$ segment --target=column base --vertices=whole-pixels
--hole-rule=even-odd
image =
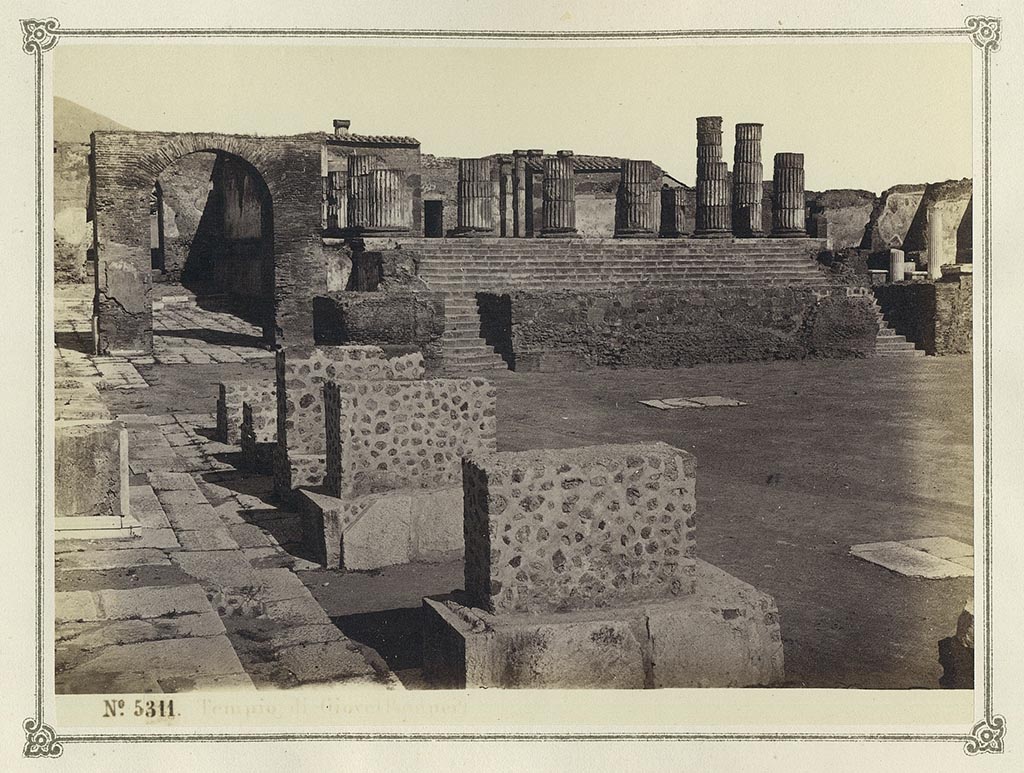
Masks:
[[[494,228],[484,229],[466,227],[459,227],[452,230],[449,235],[455,238],[478,237],[485,237],[494,236]]]
[[[697,560],[696,592],[683,598],[638,605],[549,614],[491,614],[464,604],[455,596],[424,598],[423,675],[434,686],[460,689],[482,687],[523,688],[593,688],[732,687],[777,684],[784,679],[783,649],[777,608],[772,598],[713,566]]]

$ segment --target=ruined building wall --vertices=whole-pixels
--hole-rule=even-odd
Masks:
[[[198,255],[210,247],[195,239],[204,217],[211,204],[212,176],[217,155],[211,153],[195,153],[184,157],[171,164],[159,175],[160,195],[162,210],[163,243],[162,270],[168,280],[179,281],[186,268],[194,249]]]
[[[874,288],[875,295],[889,323],[897,332],[921,347],[926,353],[936,355],[965,354],[972,352],[973,296],[973,277],[967,273],[953,277],[946,277],[936,283],[914,282],[888,284]]]
[[[275,271],[273,321],[268,320],[264,334],[282,344],[312,342],[312,297],[323,294],[326,283],[321,239],[322,212],[321,151],[324,135],[264,138],[231,135],[109,131],[92,134],[92,171],[96,216],[97,276],[96,281],[101,351],[152,351],[150,198],[156,178],[174,161],[196,151],[215,151],[235,155],[253,165],[267,185],[273,205],[273,222]]]
[[[55,142],[54,149],[54,280],[57,284],[86,283],[89,270],[87,254],[92,244],[92,229],[88,214],[89,191],[89,168],[88,157],[90,150],[89,144],[66,142]]]

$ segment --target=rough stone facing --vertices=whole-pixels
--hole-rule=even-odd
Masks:
[[[327,381],[340,379],[389,380],[422,378],[424,370],[422,354],[404,354],[389,358],[379,346],[323,346],[278,350],[276,362],[277,438],[274,466],[275,490],[284,493],[298,486],[322,484],[326,450],[325,418],[323,408],[323,386]]]
[[[458,485],[462,478],[461,459],[466,455],[496,452],[496,389],[483,378],[443,379],[407,382],[328,382],[324,390],[327,433],[327,490],[337,497],[349,497],[400,489],[430,489]]]
[[[241,427],[244,420],[243,403],[248,403],[254,424],[262,426],[268,421],[273,421],[273,416],[276,410],[275,381],[263,379],[257,380],[236,380],[223,382],[218,385],[219,394],[216,411],[218,440],[223,443],[239,444],[241,436]]]
[[[465,499],[466,589],[475,605],[494,613],[558,611],[611,606],[687,595],[694,590],[695,510],[695,461],[692,455],[661,443],[491,454],[468,459],[462,464]]]

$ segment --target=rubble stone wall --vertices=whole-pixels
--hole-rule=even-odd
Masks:
[[[261,427],[275,423],[276,404],[275,389],[275,381],[267,378],[257,380],[236,380],[223,382],[218,385],[219,393],[216,412],[218,440],[223,443],[239,444],[243,419],[243,403],[249,404],[253,427]]]
[[[479,293],[482,324],[488,343],[504,354],[516,371],[575,369],[598,367],[671,367],[710,362],[728,362],[815,357],[870,357],[878,327],[867,297],[847,297],[845,293],[826,294],[808,287],[761,287],[656,288],[573,292],[567,290]]]
[[[460,484],[462,476],[462,457],[496,452],[496,389],[483,378],[441,379],[407,382],[328,382],[324,393],[327,430],[327,490],[335,496],[350,497],[402,489],[436,489]]]
[[[494,613],[560,611],[620,605],[690,594],[694,591],[696,505],[694,456],[662,443],[654,443],[491,454],[469,458],[463,462],[465,563],[465,588],[476,606]]]
[[[875,288],[875,295],[889,323],[897,332],[921,347],[930,355],[971,354],[973,334],[973,278],[970,274],[952,278],[945,278],[937,282],[907,282],[883,285]]]

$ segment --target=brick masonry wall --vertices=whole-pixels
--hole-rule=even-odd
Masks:
[[[889,323],[897,332],[920,346],[927,354],[940,355],[971,353],[972,349],[973,301],[973,278],[970,274],[952,278],[945,278],[937,282],[909,282],[883,285],[874,288],[875,295]]]
[[[827,295],[810,288],[760,287],[674,288],[603,291],[516,291],[500,294],[482,293],[478,295],[485,338],[519,371],[581,369],[603,366],[644,367],[671,367],[709,362],[726,362],[813,357],[866,357],[872,354],[878,326],[867,297],[848,297],[844,294]]]
[[[459,484],[462,476],[461,460],[466,455],[496,452],[496,389],[483,378],[379,382],[329,382],[325,388],[327,488],[336,497],[350,497],[401,489],[435,489]]]
[[[428,373],[438,372],[442,365],[442,338],[444,331],[444,294],[437,292],[388,291],[384,292],[341,292],[314,299],[314,337],[318,345],[414,345],[423,355],[425,367]]]
[[[662,443],[655,443],[492,454],[468,459],[462,465],[465,500],[465,587],[475,605],[494,613],[562,611],[630,604],[693,593],[696,512],[694,456]]]
[[[196,151],[215,151],[233,155],[251,164],[266,184],[272,199],[274,222],[274,325],[267,337],[281,344],[312,343],[312,296],[323,294],[326,284],[320,235],[322,199],[321,156],[324,134],[260,138],[233,135],[114,131],[94,132],[92,139],[92,167],[95,213],[95,242],[97,250],[97,288],[101,351],[152,351],[149,198],[155,179],[174,161]]]
[[[249,404],[254,426],[264,426],[268,422],[273,422],[276,411],[275,380],[269,379],[250,380],[225,381],[218,385],[218,398],[216,410],[218,440],[223,443],[239,444],[243,419],[243,403]]]
[[[322,484],[326,449],[326,427],[324,411],[323,388],[328,381],[346,379],[357,380],[378,380],[421,379],[424,374],[423,358],[419,353],[408,353],[390,357],[378,346],[325,346],[321,347],[300,347],[278,350],[276,360],[277,429],[277,447],[274,460],[276,490]]]

